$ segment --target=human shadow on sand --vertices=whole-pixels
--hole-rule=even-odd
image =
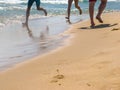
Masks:
[[[78,29],[85,29],[85,30],[89,29],[93,29],[106,28],[111,27],[119,24],[117,23],[113,24],[103,24],[97,25],[93,27],[88,27],[90,26],[86,27],[82,27]]]

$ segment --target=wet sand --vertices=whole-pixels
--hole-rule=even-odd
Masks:
[[[45,55],[34,58],[29,61],[19,64],[14,68],[8,70],[0,74],[0,90],[53,90],[104,90],[120,90],[120,59],[120,54],[119,56],[120,50],[120,21],[119,17],[120,13],[119,12],[116,12],[112,13],[106,13],[103,15],[104,23],[102,24],[98,23],[98,21],[96,21],[96,26],[94,29],[90,29],[89,26],[90,21],[85,21],[72,25],[72,26],[69,31],[67,31],[63,34],[68,35],[73,35],[71,36],[73,37],[66,41],[66,46],[60,48]]]
[[[29,59],[35,57],[39,55],[41,55],[57,48],[58,47],[63,46],[63,41],[69,37],[69,35],[63,35],[61,34],[71,26],[65,21],[65,17],[61,15],[62,16],[55,16],[45,17],[30,19],[29,22],[29,27],[27,28],[23,26],[21,21],[15,21],[15,20],[10,22],[2,28],[1,27],[0,36],[0,43],[1,41],[0,48],[0,71],[3,71],[9,68],[13,67],[18,63],[20,63]],[[73,17],[72,20],[74,23],[78,21],[79,19],[77,21],[77,17]]]

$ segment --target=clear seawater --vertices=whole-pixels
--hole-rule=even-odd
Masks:
[[[64,35],[61,34],[71,26],[67,23],[66,23],[65,19],[67,8],[67,0],[41,0],[41,7],[44,7],[47,11],[49,16],[45,17],[43,12],[40,12],[36,10],[36,7],[35,2],[33,5],[31,11],[29,22],[29,27],[31,31],[30,33],[26,28],[23,28],[21,23],[25,21],[25,16],[27,4],[27,0],[0,0],[0,70],[4,70],[5,69],[13,66],[17,63],[23,62],[24,61],[28,59],[47,52],[52,50],[58,47],[63,45],[63,41],[70,36]],[[79,2],[79,4],[83,10],[83,14],[81,15],[77,15],[79,14],[77,10],[75,9],[74,4],[72,5],[71,14],[71,21],[74,23],[79,22],[81,21],[89,18],[88,10],[88,6],[89,4],[88,0],[83,0],[85,1]],[[120,11],[120,0],[108,0],[106,11]],[[96,4],[95,9],[97,11],[98,6],[100,2],[99,0],[98,0]]]

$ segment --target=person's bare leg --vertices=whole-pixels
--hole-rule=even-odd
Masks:
[[[26,26],[28,27],[28,21],[30,13],[30,11],[31,7],[27,7],[26,14],[26,19],[25,23],[22,23],[24,28],[25,25]]]
[[[82,11],[79,5],[78,4],[79,1],[78,0],[74,0],[75,4],[75,7],[79,10],[79,14],[82,14]]]
[[[89,2],[89,12],[91,24],[91,27],[94,27],[95,26],[94,19],[94,11],[95,1],[91,1],[93,2]]]
[[[70,17],[71,7],[73,0],[68,0],[68,6],[67,11],[67,15],[66,19],[68,19],[69,21]]]
[[[101,0],[101,3],[98,9],[98,13],[96,17],[97,20],[101,23],[103,23],[103,21],[101,17],[101,15],[104,10],[106,6],[107,0]]]
[[[43,11],[45,15],[46,16],[47,16],[47,12],[44,8],[40,7],[37,7],[37,10]]]

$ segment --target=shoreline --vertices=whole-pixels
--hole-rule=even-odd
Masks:
[[[36,56],[41,55],[55,49],[60,46],[60,48],[63,44],[63,40],[68,38],[70,37],[66,35],[62,35],[67,28],[68,30],[70,26],[66,23],[63,16],[56,16],[54,17],[42,18],[34,19],[30,20],[29,25],[29,30],[26,29],[28,28],[22,27],[22,26],[20,22],[19,23],[15,23],[9,24],[5,27],[4,28],[1,32],[0,37],[1,44],[0,45],[1,49],[0,54],[0,71],[2,71],[6,69],[6,68],[10,68],[14,66],[16,64],[18,64],[25,61],[25,60],[36,57]],[[57,19],[57,24],[56,22]],[[42,23],[41,21],[42,19]],[[9,43],[9,47],[8,45]]]
[[[16,89],[25,90],[41,90],[39,89],[46,90],[74,90],[72,89],[78,90],[82,89],[83,90],[108,90],[112,89],[115,90],[119,90],[120,81],[119,80],[120,70],[119,72],[120,55],[119,57],[120,49],[120,42],[119,38],[120,34],[119,33],[120,31],[119,26],[120,28],[119,12],[116,12],[112,13],[107,13],[103,14],[103,18],[105,23],[101,24],[96,21],[96,26],[98,26],[94,29],[90,29],[89,26],[89,21],[83,21],[79,23],[72,25],[72,27],[63,34],[68,34],[74,36],[68,40],[70,40],[71,41],[67,41],[67,45],[45,55],[39,57],[39,56],[27,62],[27,61],[15,66],[15,68],[10,69],[6,72],[0,73],[0,89],[3,90],[18,90]],[[112,20],[111,22],[111,17],[115,17]]]
[[[1,54],[0,58],[0,62],[3,62],[1,63],[0,64],[0,72],[1,72],[7,69],[14,67],[14,65],[18,64],[25,61],[43,54],[60,47],[65,45],[64,44],[63,41],[68,38],[69,38],[69,35],[63,35],[65,31],[71,27],[72,26],[65,22],[65,17],[62,15],[58,15],[60,16],[52,16],[45,18],[46,17],[34,19],[30,19],[29,25],[28,29],[24,27],[22,27],[20,21],[15,23],[16,22],[10,23],[8,23],[3,29],[1,32],[0,37],[1,44],[0,45],[1,49],[0,54]],[[72,23],[74,24],[78,22],[78,21],[81,22],[86,18],[87,18],[86,14],[85,16],[81,16],[81,20],[79,16],[72,16],[71,18],[73,22]],[[41,21],[42,19],[42,23]],[[57,24],[56,22],[57,20]],[[9,43],[9,47],[8,45]]]
[[[61,44],[62,44],[62,46],[58,46],[52,50],[51,50],[47,52],[36,56],[29,59],[23,61],[14,65],[12,65],[14,66],[6,69],[7,70],[0,71],[0,74],[5,73],[8,71],[13,70],[22,66],[23,66],[28,63],[33,62],[34,62],[34,60],[44,57],[45,57],[50,54],[58,52],[60,50],[64,49],[64,48],[69,46],[71,42],[70,40],[75,36],[68,34],[69,32],[69,30],[70,32],[73,26],[69,26],[71,27],[69,28],[68,29],[63,32],[65,33],[61,33],[57,36],[59,37],[60,36],[67,36],[65,35],[69,36],[68,35],[70,36],[65,39],[64,38],[64,42],[63,40]]]

